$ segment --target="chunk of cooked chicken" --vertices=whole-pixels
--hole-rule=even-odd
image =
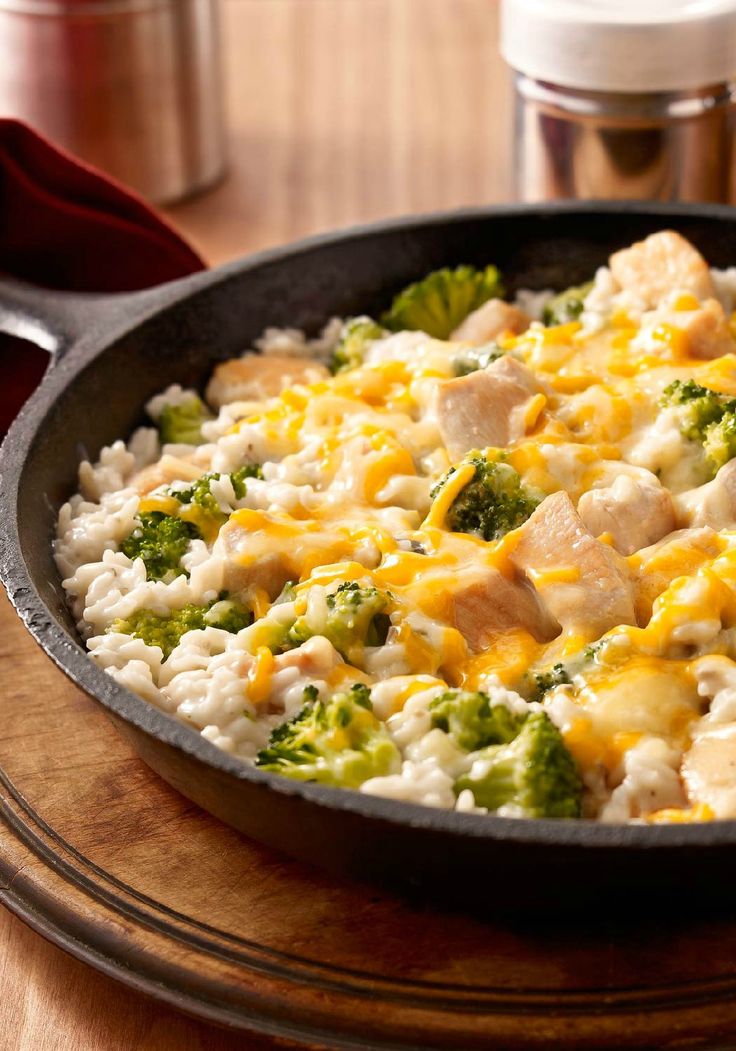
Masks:
[[[517,533],[509,557],[516,568],[530,578],[550,614],[557,620],[565,631],[592,640],[618,624],[635,624],[632,582],[626,565],[618,554],[607,545],[595,539],[584,526],[567,493],[560,491],[546,498]]]
[[[720,469],[712,481],[694,489],[681,493],[674,498],[678,524],[682,526],[699,527],[706,526],[719,530],[736,526],[736,460],[731,460]]]
[[[223,576],[223,587],[231,596],[257,589],[266,592],[271,601],[278,596],[287,582],[293,578],[288,557],[282,552],[274,552],[261,557],[257,561],[239,560],[234,537],[227,537],[222,540],[226,557]]]
[[[663,324],[682,333],[687,341],[687,353],[692,357],[702,359],[713,359],[736,351],[736,342],[733,338],[723,307],[717,300],[710,298],[694,310],[683,310],[668,306],[645,316],[645,320],[649,320],[654,328]]]
[[[454,341],[463,341],[480,344],[494,339],[503,332],[520,333],[528,328],[530,320],[524,312],[517,307],[497,298],[492,298],[468,315],[464,320],[452,333],[450,339]]]
[[[644,302],[647,307],[654,308],[671,292],[676,291],[691,293],[701,300],[714,296],[714,285],[706,262],[694,246],[675,231],[667,230],[652,234],[645,239],[615,253],[610,257],[609,266],[615,279],[622,289],[630,292]]]
[[[225,588],[233,593],[255,587],[264,589],[272,600],[278,595],[287,581],[303,579],[317,566],[347,560],[359,561],[368,568],[375,568],[381,556],[377,546],[367,543],[356,551],[355,533],[349,526],[309,519],[295,519],[282,512],[242,509],[234,512],[220,531],[213,551],[225,559]]]
[[[258,400],[276,396],[284,389],[295,384],[310,384],[329,378],[329,370],[320,363],[310,359],[273,355],[249,354],[242,358],[229,360],[216,367],[206,391],[207,401],[217,409],[233,401],[254,399]]]
[[[486,648],[494,636],[514,628],[524,628],[537,642],[548,642],[560,634],[560,627],[542,604],[533,587],[523,580],[510,580],[494,569],[487,567],[480,574],[474,573],[466,583],[459,575],[457,588],[451,595],[454,624],[465,638],[471,651],[478,652]]]
[[[169,485],[176,481],[193,481],[201,477],[203,473],[202,467],[166,453],[159,461],[144,468],[132,477],[130,484],[135,487],[140,494],[144,495],[163,485]]]
[[[526,411],[529,401],[540,390],[533,375],[523,364],[508,356],[504,356],[485,369],[473,372],[464,377],[439,382],[436,396],[435,409],[442,439],[452,460],[458,460],[470,450],[504,446],[524,435],[526,431]]]
[[[683,759],[681,774],[690,803],[705,803],[712,809],[716,818],[723,819],[736,818],[736,724],[730,723],[697,737]]]
[[[606,533],[610,535],[613,546],[621,555],[628,555],[655,542],[675,529],[675,513],[672,498],[668,490],[662,487],[653,475],[651,483],[639,480],[626,475],[620,475],[610,487],[591,490],[581,496],[577,509],[584,526],[596,537]]]
[[[710,527],[677,530],[649,547],[639,551],[628,560],[635,577],[635,598],[637,617],[640,623],[646,623],[651,615],[654,600],[663,593],[676,577],[693,574],[705,562],[717,557],[720,551],[718,536]]]
[[[673,316],[673,323],[678,325],[687,335],[691,357],[710,359],[736,352],[736,342],[733,337],[722,305],[715,299],[710,298],[705,300],[701,309],[688,314],[684,325],[677,317]],[[681,316],[685,312],[675,312]]]

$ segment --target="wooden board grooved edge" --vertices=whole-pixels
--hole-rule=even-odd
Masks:
[[[736,1020],[736,924],[701,920],[675,927],[671,924],[569,930],[553,925],[539,932],[525,925],[441,913],[370,888],[346,884],[248,842],[180,797],[144,766],[99,710],[44,659],[5,603],[0,610],[0,628],[21,672],[3,700],[7,734],[0,747],[0,899],[40,932],[81,959],[137,989],[188,1012],[228,1026],[309,1043],[313,1047],[411,1049],[541,1046],[553,1039],[559,1046],[648,1047],[662,1036],[708,1046],[733,1031]],[[707,968],[704,947],[712,947]]]

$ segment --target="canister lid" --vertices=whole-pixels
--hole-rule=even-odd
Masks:
[[[501,52],[511,67],[530,77],[565,87],[598,91],[643,92],[690,90],[736,77],[736,0],[501,0]]]

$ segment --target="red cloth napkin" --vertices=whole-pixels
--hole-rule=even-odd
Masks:
[[[179,278],[204,268],[204,261],[165,221],[140,198],[99,171],[65,153],[18,120],[0,118],[0,272],[51,289],[92,292],[132,291]],[[2,336],[0,340],[0,434],[5,430],[42,375],[48,362],[46,354],[26,342]]]

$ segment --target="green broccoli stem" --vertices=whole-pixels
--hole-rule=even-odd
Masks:
[[[357,787],[368,779],[397,772],[401,764],[401,757],[385,726],[373,715],[369,687],[357,682],[347,691],[340,691],[327,701],[321,700],[315,687],[307,687],[304,692],[304,706],[295,717],[274,729],[267,748],[258,753],[256,763],[262,769],[303,781],[315,781],[325,784],[344,787]]]
[[[220,599],[207,606],[188,605],[168,613],[158,614],[149,609],[138,610],[127,618],[115,620],[108,630],[139,638],[148,645],[160,647],[165,662],[186,633],[193,630],[202,630],[208,627],[214,627],[236,634],[253,620],[250,611],[234,600]]]
[[[366,352],[371,343],[388,335],[387,331],[370,318],[365,316],[349,319],[344,325],[340,339],[334,350],[330,363],[330,368],[333,374],[354,369],[361,366],[364,361]]]
[[[454,269],[446,268],[432,272],[421,280],[410,285],[395,297],[390,308],[382,317],[382,324],[391,331],[419,330],[434,338],[445,340],[449,338],[454,330],[475,310],[491,298],[504,295],[500,274],[496,268],[490,265],[479,271],[472,266],[462,265]]]
[[[192,540],[202,538],[199,529],[192,523],[158,511],[140,513],[137,517],[137,524],[131,534],[121,543],[121,551],[132,560],[139,558],[145,563],[147,579],[169,582],[179,575],[189,575],[180,563]]]
[[[193,395],[178,404],[166,404],[159,417],[158,426],[162,443],[200,445],[203,440],[201,429],[203,423],[213,418],[212,414],[202,400],[197,395]]]
[[[470,754],[471,765],[469,771],[457,779],[455,786],[456,795],[468,788],[472,793],[476,804],[494,812],[503,807],[513,807],[516,812],[526,817],[580,818],[582,805],[582,783],[577,766],[560,733],[544,711],[534,711],[526,716],[517,735],[511,742],[484,748]]]
[[[577,320],[583,312],[585,299],[593,287],[594,282],[590,281],[578,286],[573,286],[552,297],[544,307],[542,319],[545,326],[561,325]]]
[[[447,690],[432,700],[429,707],[432,725],[451,735],[464,751],[474,751],[489,745],[511,742],[518,733],[525,716],[515,716],[505,705],[491,705],[489,696],[481,691]]]
[[[456,795],[468,788],[472,791],[476,806],[481,806],[491,811],[495,811],[506,805],[517,803],[517,799],[524,787],[520,776],[521,770],[517,756],[507,750],[505,754],[489,753],[488,757],[480,756],[475,759],[476,764],[487,763],[487,769],[480,768],[480,777],[470,774],[459,777],[455,786]]]
[[[676,380],[665,388],[660,399],[661,407],[678,409],[681,434],[690,441],[701,443],[712,476],[736,455],[736,401],[698,384],[693,380],[684,381]]]
[[[472,464],[476,471],[473,476],[463,487],[452,503],[445,517],[447,527],[452,531],[477,534],[487,541],[497,540],[526,521],[544,497],[541,491],[523,484],[518,473],[504,461],[502,454],[486,455],[476,450],[469,452],[460,464]],[[431,498],[436,498],[458,468],[454,466],[431,491]]]

